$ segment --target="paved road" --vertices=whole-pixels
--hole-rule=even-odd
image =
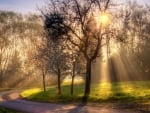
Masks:
[[[108,106],[109,105],[101,105],[97,106],[91,105],[93,106],[87,105],[80,105],[62,104],[58,104],[42,103],[29,101],[21,99],[20,100],[19,93],[21,91],[8,91],[6,92],[0,93],[0,106],[1,106],[5,107],[10,108],[21,111],[24,113],[150,113],[150,111],[141,111],[133,109],[132,108],[132,107],[136,108],[136,106],[126,105],[126,107],[123,107],[121,104]],[[131,110],[130,108],[131,106]]]

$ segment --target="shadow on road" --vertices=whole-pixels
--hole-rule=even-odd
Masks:
[[[82,103],[78,105],[73,109],[72,109],[67,113],[88,113],[88,112],[85,107],[86,105],[86,103]]]

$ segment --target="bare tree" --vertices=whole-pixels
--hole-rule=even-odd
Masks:
[[[58,0],[56,1],[51,1],[48,5],[48,10],[43,10],[42,13],[44,17],[45,21],[45,28],[50,38],[54,38],[56,40],[61,39],[65,39],[68,41],[77,48],[77,50],[81,52],[83,55],[86,61],[86,69],[85,90],[84,95],[86,98],[90,94],[91,78],[91,69],[92,63],[100,54],[101,48],[105,45],[107,41],[102,41],[105,40],[109,40],[111,37],[112,33],[113,32],[108,29],[104,29],[102,23],[98,24],[94,16],[101,15],[104,13],[107,13],[107,11],[109,4],[110,0],[98,1],[100,0],[86,0],[82,1],[76,0]],[[61,21],[58,21],[58,18],[53,18],[53,22],[49,21],[52,20],[52,15],[58,15],[54,17],[61,17]],[[55,32],[59,33],[59,36],[57,36],[53,37],[55,34],[56,36]]]
[[[0,21],[1,19],[0,23],[1,27],[0,25],[0,82],[1,80],[0,85],[3,86],[3,79],[8,67],[10,60],[11,62],[11,57],[13,57],[13,53],[14,53],[13,49],[10,49],[13,47],[13,43],[12,45],[14,39],[15,38],[11,37],[11,35],[13,31],[13,29],[11,29],[15,26],[12,26],[12,22],[16,22],[14,21],[18,19],[18,18],[17,14],[16,14],[12,12],[2,12],[4,11],[0,12]]]
[[[132,67],[128,65],[127,65],[126,69],[130,70],[130,75],[133,76],[135,80],[144,79],[149,79],[150,68],[149,70],[150,65],[149,63],[150,59],[148,58],[150,58],[148,54],[150,50],[149,47],[149,40],[150,42],[149,32],[150,28],[148,27],[150,24],[149,19],[150,15],[149,11],[150,7],[149,5],[145,6],[142,6],[137,3],[134,1],[135,2],[131,2],[127,3],[127,9],[125,10],[125,14],[127,18],[125,22],[124,23],[124,29],[126,29],[126,34],[125,34],[128,38],[127,37],[127,42],[126,46],[122,46],[122,50],[125,54],[126,52],[125,56],[128,57],[129,61],[132,61],[132,63],[134,66],[132,70],[130,68]],[[125,64],[127,63],[125,60]],[[140,76],[143,75],[145,76]]]
[[[33,45],[39,41],[39,37],[41,37],[41,35],[43,28],[40,22],[39,21],[39,17],[33,16],[28,16],[28,18],[24,17],[20,14],[12,12],[10,12],[0,11],[0,74],[0,80],[1,80],[0,84],[2,84],[6,86],[5,84],[9,85],[8,86],[13,83],[17,85],[20,83],[23,77],[26,78],[26,72],[27,74],[30,70],[28,69],[33,66],[29,65],[31,66],[26,66],[27,58],[27,51],[34,48]],[[14,82],[19,81],[18,84],[17,84]],[[12,63],[12,60],[14,60],[14,63]],[[14,73],[13,71],[18,70]],[[21,63],[19,67],[19,62]],[[13,77],[15,75],[18,77]],[[20,82],[19,79],[20,79],[21,79]],[[17,66],[18,63],[18,68]],[[20,73],[22,74],[17,74]],[[16,61],[16,65],[15,63]]]
[[[69,74],[69,68],[70,70],[69,64],[67,60],[68,60],[67,55],[68,54],[64,53],[61,47],[56,47],[55,43],[53,48],[58,48],[56,49],[51,51],[50,54],[50,63],[49,61],[51,71],[52,73],[57,75],[58,90],[58,94],[61,94],[61,82],[64,77],[65,76]]]

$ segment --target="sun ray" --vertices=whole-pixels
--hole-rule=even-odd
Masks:
[[[97,13],[95,17],[97,17],[95,19],[97,24],[97,28],[100,28],[101,25],[104,27],[108,26],[111,22],[112,18],[111,20],[111,15],[110,14],[101,12],[99,15]]]

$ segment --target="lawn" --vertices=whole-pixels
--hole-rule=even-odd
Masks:
[[[150,81],[133,81],[135,82],[130,82],[112,83],[106,83],[96,84],[92,84],[91,89],[91,93],[88,99],[88,102],[108,102],[112,101],[123,102],[123,101],[128,102],[146,101],[150,100]],[[62,88],[62,93],[61,95],[57,95],[57,91],[56,87],[47,88],[47,91],[45,92],[41,91],[43,90],[39,88],[30,89],[23,91],[21,94],[22,97],[31,100],[45,102],[55,102],[53,103],[62,102],[79,102],[82,100],[84,89],[84,85],[82,84],[76,84],[74,88],[74,93],[72,97],[70,94],[70,86],[68,85],[63,85]]]

